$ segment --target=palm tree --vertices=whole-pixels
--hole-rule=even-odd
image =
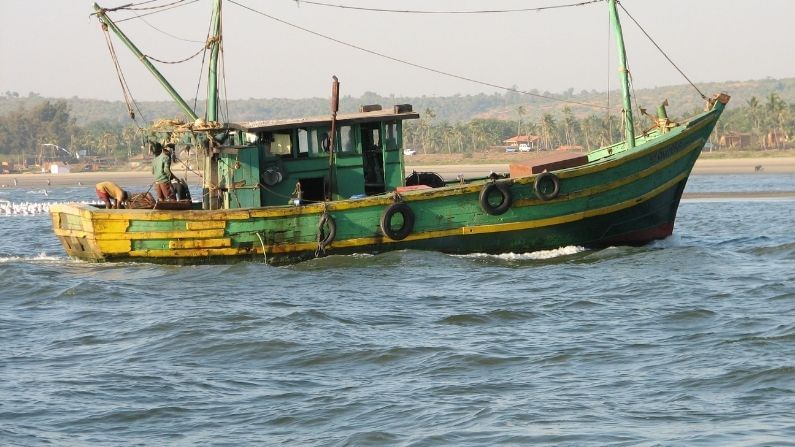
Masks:
[[[465,127],[460,124],[459,124],[454,127],[455,133],[456,138],[458,142],[458,144],[459,152],[463,153],[465,152],[463,143],[465,134]]]
[[[476,120],[471,120],[468,126],[471,137],[470,138],[473,143],[473,150],[477,151],[478,148],[482,148],[486,145],[484,143],[487,138],[485,129],[484,129],[482,121]]]
[[[772,128],[772,133],[773,143],[777,149],[780,147],[780,139],[778,135],[778,130],[781,120],[781,111],[784,109],[786,105],[776,93],[770,93],[766,107],[767,112],[766,116],[769,127]]]
[[[431,130],[431,122],[436,116],[433,110],[427,107],[424,112],[423,116],[420,120],[421,131],[420,132],[420,136],[422,143],[423,149],[423,153],[428,154],[428,148],[431,144]]]
[[[523,135],[522,134],[522,130],[521,132],[522,126],[522,119],[526,112],[525,108],[523,106],[519,106],[517,109],[517,113],[519,118],[517,128],[517,136]]]
[[[541,138],[545,149],[552,149],[553,142],[556,138],[556,124],[553,116],[549,113],[545,113],[542,118],[540,124],[541,134]]]
[[[576,144],[576,139],[575,135],[578,129],[578,121],[568,106],[563,109],[564,117],[563,125],[564,127],[564,134],[567,145],[572,145]]]
[[[761,110],[761,106],[758,99],[754,96],[747,101],[747,113],[748,117],[752,123],[753,128],[756,133],[759,133],[760,121]]]
[[[603,123],[600,117],[594,114],[592,114],[583,120],[581,127],[582,133],[584,140],[584,144],[587,149],[590,149],[596,146],[601,146],[601,140],[599,137],[599,129],[603,128]]]
[[[138,139],[138,128],[133,126],[128,126],[122,129],[121,138],[124,143],[127,147],[127,156],[129,159],[132,155],[132,149]]]

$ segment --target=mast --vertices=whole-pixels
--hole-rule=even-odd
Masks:
[[[185,114],[194,122],[198,117],[186,102],[148,59],[129,39],[106,14],[106,9],[102,8],[96,3],[93,4],[97,17],[103,25],[109,27],[130,50],[144,65],[160,83]]]
[[[610,15],[610,21],[614,31],[618,52],[620,77],[622,88],[625,141],[626,148],[631,148],[635,147],[634,121],[632,111],[629,83],[629,74],[627,66],[626,55],[621,25],[619,19],[616,5],[618,0],[608,0]]]
[[[211,51],[208,75],[207,107],[206,118],[207,122],[213,122],[218,120],[219,105],[218,96],[218,83],[217,68],[222,36],[221,35],[221,0],[214,0],[213,14],[211,22],[212,36],[209,43]]]

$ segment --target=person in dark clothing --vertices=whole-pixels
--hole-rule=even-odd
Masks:
[[[154,187],[157,194],[158,201],[169,199],[174,200],[175,196],[171,186],[171,180],[174,176],[171,171],[171,152],[174,148],[174,144],[169,144],[162,148],[162,152],[153,159],[152,167],[152,171],[154,178]]]

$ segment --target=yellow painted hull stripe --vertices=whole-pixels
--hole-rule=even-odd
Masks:
[[[469,226],[447,230],[418,233],[410,235],[402,241],[393,241],[387,238],[380,240],[373,238],[360,238],[337,242],[333,242],[330,247],[350,248],[371,245],[378,242],[391,243],[464,235],[485,234],[525,230],[569,223],[623,210],[647,201],[673,186],[687,177],[687,173],[682,173],[669,181],[646,194],[624,202],[601,208],[538,220],[475,226]]]
[[[569,223],[615,212],[632,207],[647,201],[675,185],[687,177],[687,173],[682,173],[664,184],[641,196],[624,202],[601,208],[549,218],[530,221],[464,227],[453,229],[412,234],[402,241],[393,241],[383,236],[350,239],[331,243],[330,248],[353,248],[370,246],[381,243],[393,243],[422,240],[454,236],[461,236],[481,234],[489,234],[525,230]],[[245,254],[253,255],[262,254],[262,246],[250,249],[224,248],[179,248],[164,250],[132,250],[127,253],[130,257],[167,258],[188,258],[218,256],[233,256]],[[273,245],[265,247],[269,255],[313,251],[317,248],[317,243],[302,243],[298,244],[285,244]]]
[[[572,200],[584,197],[592,196],[603,192],[621,187],[636,181],[653,175],[660,171],[669,167],[683,158],[692,155],[692,152],[705,142],[703,139],[699,139],[674,156],[670,157],[663,162],[654,165],[644,170],[609,183],[574,192],[559,196],[561,198],[554,203],[565,200]],[[536,198],[531,199],[519,199],[514,202],[513,206],[520,207],[545,204],[550,203]]]

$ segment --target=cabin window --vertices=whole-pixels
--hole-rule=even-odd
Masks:
[[[361,125],[361,143],[363,152],[371,152],[375,151],[380,152],[382,151],[381,131],[379,123],[368,123]]]
[[[316,157],[322,155],[322,153],[326,151],[323,146],[323,141],[327,138],[328,130],[320,128],[300,128],[298,131],[298,157]]]
[[[387,123],[384,125],[385,135],[385,150],[391,151],[398,149],[397,130],[397,123]]]
[[[298,157],[308,157],[311,151],[310,142],[310,133],[307,129],[300,128],[298,131]]]
[[[291,135],[288,133],[274,133],[273,136],[270,148],[270,153],[276,155],[291,155],[292,151],[292,146]]]
[[[375,128],[370,131],[370,134],[368,139],[371,144],[371,150],[380,151],[382,150],[381,145],[380,128]]]
[[[328,128],[318,128],[316,129],[312,129],[311,134],[311,142],[316,145],[318,154],[328,153],[328,147],[330,143],[329,137],[330,129]]]
[[[354,133],[354,130],[352,126],[344,126],[340,128],[340,147],[338,151],[344,153],[356,153],[356,141]]]

